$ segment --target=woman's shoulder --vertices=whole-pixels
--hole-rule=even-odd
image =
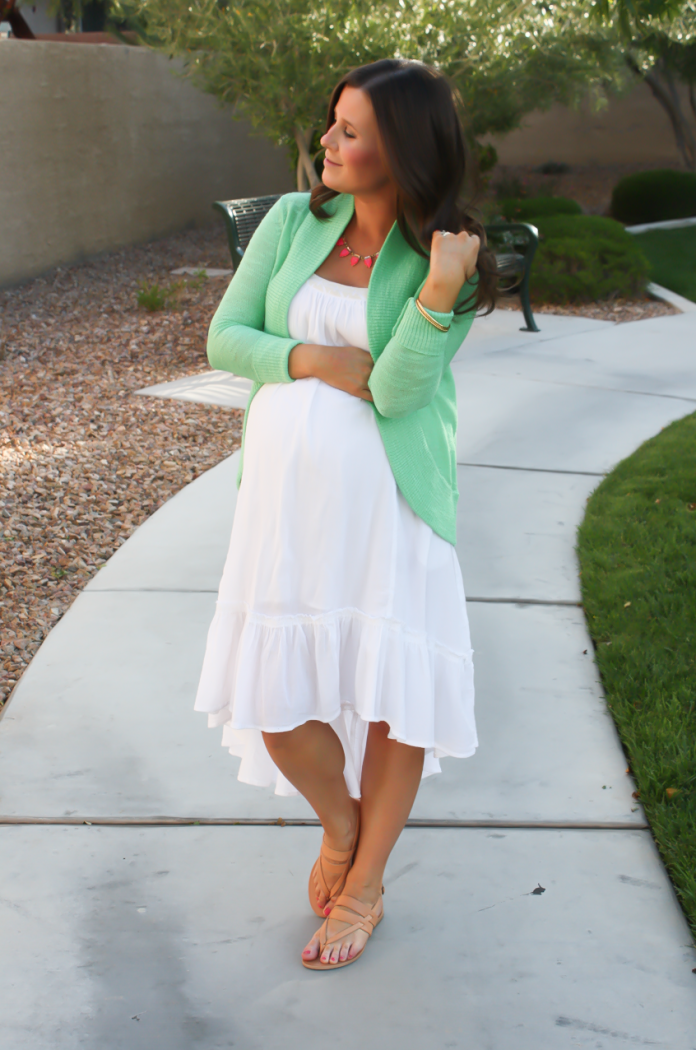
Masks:
[[[276,202],[271,210],[277,213],[285,219],[297,217],[303,218],[309,213],[310,193],[306,192],[290,192],[282,195]]]
[[[285,219],[298,219],[302,222],[310,213],[311,192],[290,192],[282,195],[271,210],[278,213]],[[332,215],[342,204],[346,195],[338,194],[323,205],[323,209],[328,215]]]

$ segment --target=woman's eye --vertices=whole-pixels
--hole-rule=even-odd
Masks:
[[[347,138],[354,139],[356,136],[352,134],[347,130],[345,130],[344,133]]]

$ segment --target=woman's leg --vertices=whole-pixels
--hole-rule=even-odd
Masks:
[[[385,723],[372,723],[369,728],[367,744],[362,773],[361,822],[359,846],[343,892],[372,906],[380,895],[386,862],[407,820],[417,793],[423,769],[424,749],[409,746],[388,738],[389,726]],[[368,937],[360,931],[324,950],[321,961],[343,961],[360,951]],[[319,953],[319,941],[315,934],[304,951],[303,956],[309,960],[316,959]],[[348,924],[329,920],[329,934],[334,935]]]
[[[308,801],[321,821],[329,848],[341,851],[351,849],[354,841],[359,805],[348,793],[344,775],[345,757],[341,742],[330,725],[317,721],[309,721],[295,729],[279,733],[263,733],[264,741],[271,757],[286,778]],[[327,903],[325,899],[318,898],[320,907]]]

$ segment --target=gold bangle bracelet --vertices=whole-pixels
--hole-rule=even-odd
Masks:
[[[415,300],[415,304],[422,316],[441,332],[449,332],[450,326],[445,326],[441,324],[430,315],[422,305],[418,297]]]

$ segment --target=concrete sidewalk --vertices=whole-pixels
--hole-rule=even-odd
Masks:
[[[533,1050],[640,1045],[682,1050],[696,1048],[696,962],[688,930],[645,824],[599,684],[579,600],[574,541],[587,497],[607,470],[665,424],[696,409],[696,313],[616,326],[584,319],[543,316],[541,334],[521,333],[519,314],[500,312],[477,323],[453,365],[459,398],[460,557],[468,596],[476,667],[480,751],[469,761],[444,761],[442,776],[426,780],[387,871],[386,918],[361,962],[337,975],[307,973],[298,952],[317,924],[306,903],[306,879],[321,837],[317,827],[274,824],[313,817],[305,803],[238,784],[233,760],[191,706],[234,509],[236,455],[188,486],[142,526],[80,595],[27,670],[0,724],[2,933],[0,1044],[4,1050],[279,1048],[289,1046],[493,1050]],[[245,402],[245,380],[211,373],[147,392],[235,406]]]

